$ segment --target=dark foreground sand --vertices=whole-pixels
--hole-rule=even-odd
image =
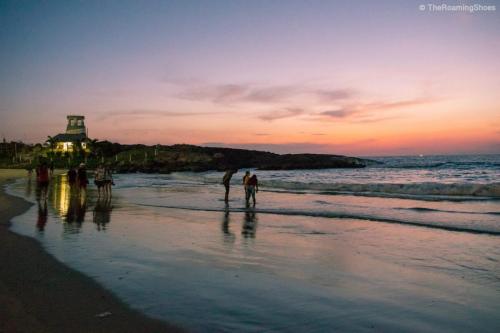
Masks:
[[[0,170],[0,332],[166,332],[178,332],[182,330],[158,320],[151,319],[131,309],[91,279],[67,267],[45,252],[40,245],[33,239],[15,234],[9,231],[9,220],[27,210],[32,205],[22,199],[5,194],[4,185],[17,177],[25,176],[25,171],[9,170]],[[111,311],[111,316],[100,318],[95,315]]]

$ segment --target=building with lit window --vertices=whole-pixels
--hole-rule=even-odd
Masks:
[[[78,115],[68,115],[67,118],[68,121],[66,131],[65,133],[58,134],[50,139],[49,138],[48,142],[52,147],[54,151],[59,152],[72,152],[78,150],[79,146],[83,151],[89,151],[88,142],[87,131],[84,122],[84,116]]]

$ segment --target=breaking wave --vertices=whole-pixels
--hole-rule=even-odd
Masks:
[[[475,161],[460,162],[456,161],[442,161],[440,162],[409,162],[393,164],[386,164],[376,165],[375,167],[394,169],[433,169],[437,168],[450,169],[462,169],[489,168],[496,168],[500,167],[500,163],[493,162]]]
[[[463,183],[447,184],[430,182],[424,183],[408,183],[404,184],[384,183],[353,184],[347,183],[308,183],[296,182],[274,181],[263,181],[262,186],[268,189],[279,189],[291,191],[304,192],[312,191],[327,194],[348,194],[372,196],[397,197],[417,197],[424,200],[441,199],[481,199],[500,199],[500,183],[481,184],[473,183]]]

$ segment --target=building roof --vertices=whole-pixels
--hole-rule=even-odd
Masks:
[[[87,139],[86,135],[82,133],[80,134],[73,134],[61,133],[63,134],[58,134],[52,138],[57,142],[68,142],[83,141]]]

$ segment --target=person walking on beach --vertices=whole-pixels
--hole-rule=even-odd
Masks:
[[[112,185],[114,185],[114,183],[112,175],[112,171],[110,167],[109,166],[105,166],[104,169],[104,186],[105,192],[108,197],[111,197]]]
[[[237,169],[233,169],[231,170],[227,170],[223,177],[223,178],[222,182],[225,187],[225,197],[224,201],[227,203],[229,198],[230,184],[231,179],[233,175],[233,174],[237,173],[238,170]]]
[[[244,176],[243,177],[243,183],[245,195],[245,199],[247,203],[249,199],[248,186],[248,182],[250,178],[250,172],[248,171],[246,171]]]
[[[252,197],[254,207],[256,204],[256,192],[258,192],[258,180],[256,175],[254,173],[249,179],[247,183],[247,201],[246,199],[247,204],[249,204],[250,196]]]
[[[46,162],[41,162],[41,163],[36,169],[37,191],[38,196],[39,194],[39,199],[44,201],[47,200],[47,196],[49,181],[49,170],[47,166]]]
[[[101,196],[101,191],[106,193],[105,186],[106,186],[105,181],[105,169],[103,165],[99,164],[94,173],[94,184],[97,186],[98,190],[98,200]]]

